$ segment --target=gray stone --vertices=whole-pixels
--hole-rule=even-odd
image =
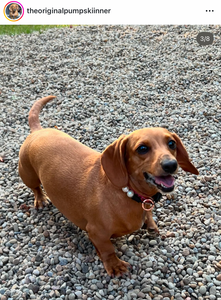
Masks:
[[[204,286],[200,286],[199,290],[200,294],[204,295],[206,292],[206,287]]]
[[[211,286],[209,291],[210,295],[216,295],[216,286]]]
[[[187,273],[190,275],[194,274],[193,273],[193,269],[191,268],[187,268]]]
[[[33,293],[37,293],[39,290],[39,286],[34,284],[29,284],[28,289],[33,291]]]
[[[159,243],[155,240],[150,240],[149,245],[154,246],[158,244]]]

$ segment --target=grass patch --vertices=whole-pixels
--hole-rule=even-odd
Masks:
[[[68,25],[0,25],[0,35],[6,34],[7,35],[15,35],[23,33],[29,34],[35,31],[42,32],[50,28],[59,27],[63,27]]]

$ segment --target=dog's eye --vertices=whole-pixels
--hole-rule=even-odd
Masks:
[[[168,142],[168,144],[169,148],[173,150],[175,150],[176,149],[176,145],[175,141],[171,140]]]
[[[142,154],[140,155],[145,154],[151,149],[147,146],[143,145],[142,145],[138,147],[137,150],[138,154]]]

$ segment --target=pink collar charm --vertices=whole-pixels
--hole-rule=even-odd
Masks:
[[[142,203],[142,206],[143,210],[147,211],[151,211],[154,207],[154,203],[152,199],[150,198],[146,199],[144,199]],[[151,205],[148,209],[147,207],[146,209],[145,204]]]

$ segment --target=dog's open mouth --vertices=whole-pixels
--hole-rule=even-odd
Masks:
[[[147,183],[149,183],[154,185],[160,190],[166,193],[173,191],[174,187],[175,179],[174,177],[170,175],[164,176],[152,176],[152,175],[145,172],[143,173]]]

